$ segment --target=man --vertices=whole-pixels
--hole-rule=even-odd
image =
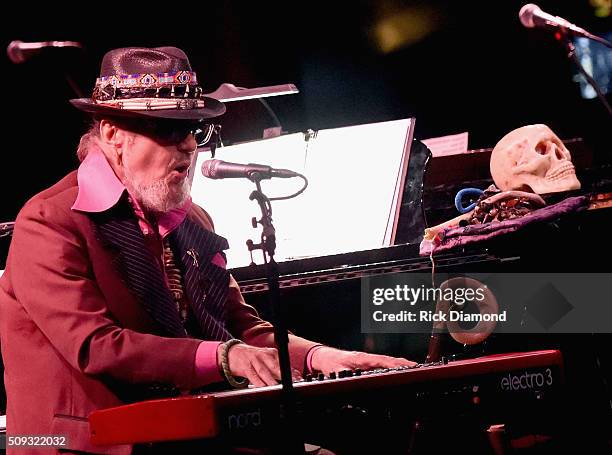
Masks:
[[[223,381],[240,387],[245,379],[255,386],[277,384],[280,375],[272,328],[243,300],[236,282],[226,270],[223,250],[228,248],[227,241],[213,232],[213,222],[204,210],[191,203],[188,173],[198,145],[207,129],[204,121],[223,114],[225,107],[216,100],[204,96],[185,54],[177,47],[116,49],[105,54],[92,98],[71,100],[76,107],[95,116],[92,129],[82,137],[78,152],[80,168],[30,200],[19,213],[0,291],[0,333],[6,373],[8,435],[64,435],[68,450],[98,453],[130,453],[131,446],[97,447],[90,443],[87,417],[92,411],[146,398],[181,393]],[[325,373],[350,368],[392,367],[413,364],[403,359],[338,350],[291,335],[289,345],[291,361],[298,375],[310,370]]]

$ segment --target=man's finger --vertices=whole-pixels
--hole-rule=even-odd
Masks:
[[[281,377],[279,361],[278,354],[276,350],[274,350],[264,356],[262,360],[267,367],[273,374],[278,383],[280,381]]]
[[[265,381],[260,377],[258,373],[252,365],[247,369],[246,377],[249,381],[254,387],[261,387],[266,385]]]
[[[303,379],[303,377],[300,371],[296,369],[292,368],[292,379],[294,382]]]
[[[406,359],[374,354],[368,354],[362,353],[355,358],[355,363],[357,367],[376,368],[376,367],[389,368],[395,368],[403,366],[413,366],[417,364]]]
[[[274,385],[278,384],[278,380],[276,377],[280,378],[280,372],[275,371],[270,369],[267,364],[263,363],[255,365],[255,368],[259,377],[267,385]]]
[[[404,358],[393,357],[381,355],[379,360],[386,365],[384,366],[390,367],[413,366],[417,363]]]

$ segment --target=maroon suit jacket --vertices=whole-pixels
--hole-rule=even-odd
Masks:
[[[124,283],[113,263],[112,255],[97,238],[91,218],[86,214],[70,210],[78,191],[76,171],[35,197],[26,204],[17,217],[5,273],[0,280],[0,338],[5,368],[5,383],[7,394],[7,435],[66,435],[69,449],[103,453],[130,453],[132,446],[96,447],[90,443],[88,416],[93,410],[124,404],[112,386],[117,383],[145,384],[154,382],[174,384],[185,391],[200,386],[194,382],[194,359],[199,340],[191,338],[168,338],[161,335],[155,322]],[[254,309],[245,303],[235,279],[231,278],[227,304],[227,328],[232,335],[256,346],[273,346],[273,330],[270,324],[260,319]],[[308,351],[315,343],[290,335],[291,365],[303,367]],[[202,209],[194,205],[187,217],[212,231],[210,219]]]

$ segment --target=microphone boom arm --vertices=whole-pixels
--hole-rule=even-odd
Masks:
[[[560,39],[563,43],[568,53],[568,57],[573,61],[577,68],[587,81],[591,85],[610,116],[612,117],[612,108],[607,101],[605,96],[603,92],[593,77],[585,70],[576,54],[574,45],[567,35],[566,33],[561,33],[561,37]]]
[[[612,43],[598,36],[597,36],[559,16],[554,16],[541,10],[537,5],[529,3],[523,6],[519,12],[519,18],[524,27],[530,28],[539,27],[560,30],[563,35],[569,34],[584,37],[596,41],[612,49]]]

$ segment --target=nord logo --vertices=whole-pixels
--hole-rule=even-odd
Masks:
[[[525,372],[521,374],[509,374],[501,378],[500,386],[501,390],[506,391],[528,390],[538,388],[545,386],[552,386],[553,382],[552,370],[548,368],[542,372],[533,373]]]
[[[235,414],[230,414],[228,417],[228,426],[230,430],[253,428],[258,428],[261,424],[261,410],[257,409],[256,411],[251,412],[247,412]]]

